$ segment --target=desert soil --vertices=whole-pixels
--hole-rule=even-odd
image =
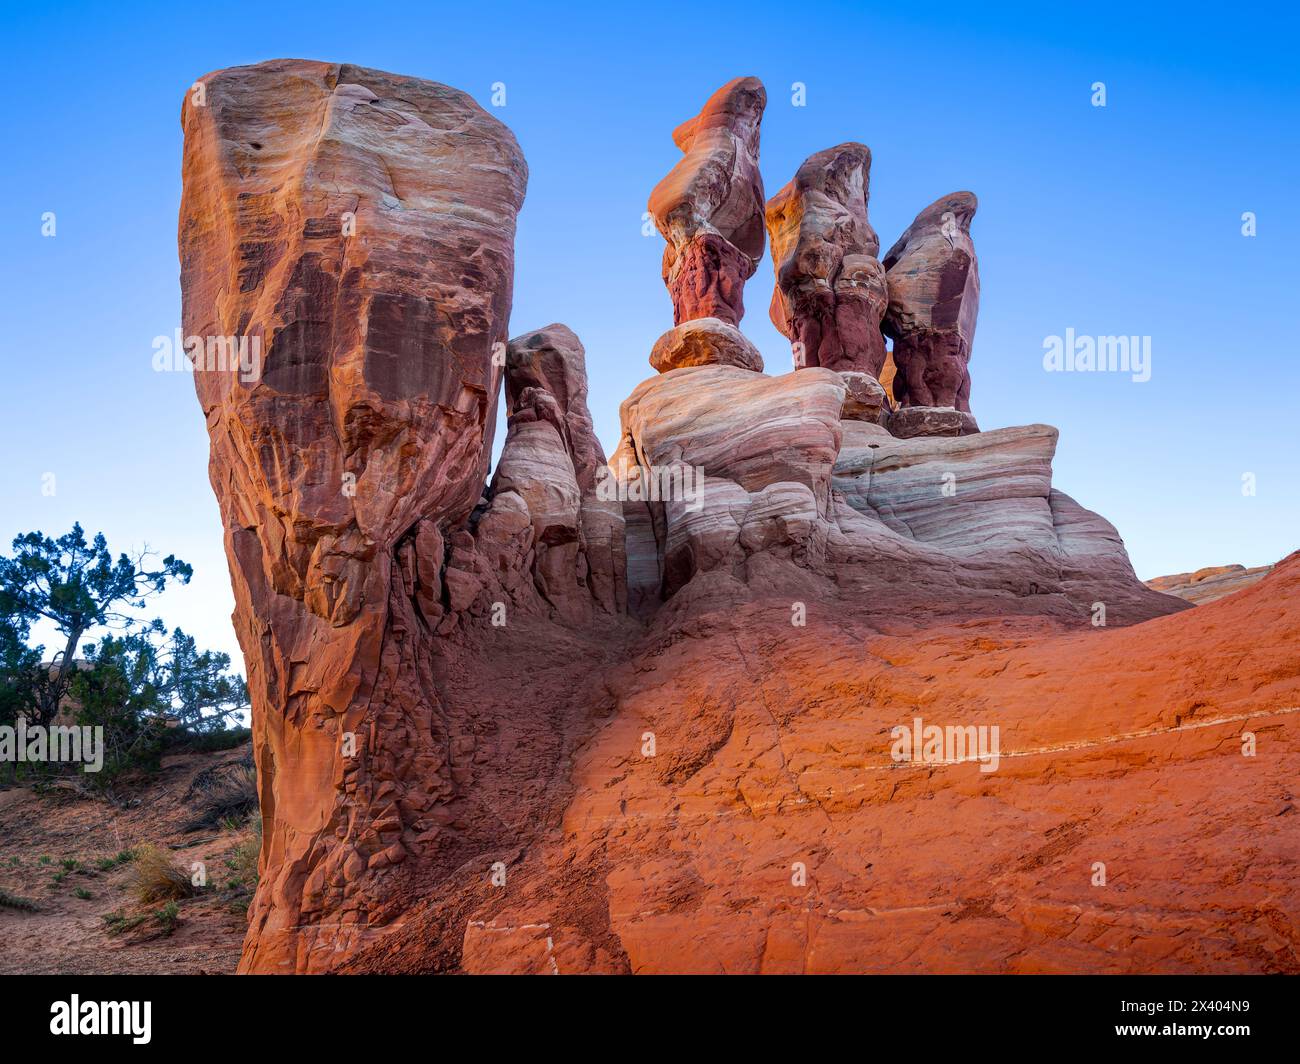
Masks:
[[[186,753],[165,757],[161,772],[124,791],[117,803],[62,788],[39,793],[28,785],[0,789],[0,892],[33,903],[34,912],[0,904],[0,974],[231,974],[237,965],[246,922],[241,892],[230,887],[233,874],[225,862],[253,835],[247,819],[238,817],[238,826],[216,824],[192,830],[207,810],[202,780],[252,761],[248,743],[219,753]],[[134,871],[130,861],[102,871],[96,864],[149,842],[162,848],[184,869],[203,861],[209,884],[179,903],[178,919],[169,934],[155,915],[161,905],[137,903],[132,889]],[[114,914],[143,920],[129,931],[112,935],[108,919]],[[75,870],[64,870],[64,861],[76,861]]]

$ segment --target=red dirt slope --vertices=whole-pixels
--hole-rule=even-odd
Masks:
[[[788,599],[736,603],[715,587],[715,610],[695,600],[689,624],[663,621],[614,678],[617,709],[572,756],[571,799],[531,843],[469,862],[351,965],[352,970],[732,972],[1300,972],[1300,818],[1295,791],[1300,764],[1300,554],[1295,554],[1257,585],[1217,602],[1127,628],[1070,627],[1040,618],[1009,617],[909,628],[889,606],[809,602],[807,628],[792,627]],[[898,764],[891,760],[891,729],[916,718],[937,725],[997,725],[1002,756],[996,772],[981,773],[979,764]],[[504,888],[488,882],[496,859],[509,867]],[[655,756],[642,756],[646,732],[655,733]],[[495,677],[496,698],[513,697]]]

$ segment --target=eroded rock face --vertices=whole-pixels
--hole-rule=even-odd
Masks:
[[[728,477],[750,492],[783,480],[801,482],[826,502],[830,470],[840,445],[840,411],[846,390],[838,375],[828,371],[798,375],[791,373],[775,378],[729,366],[708,366],[673,371],[640,384],[620,407],[624,439],[610,464],[617,470],[622,465],[663,466],[675,461],[702,466],[708,475]]]
[[[716,318],[734,327],[744,315],[743,289],[761,257],[764,243],[764,198],[762,178],[758,166],[760,126],[767,93],[758,78],[742,77],[727,83],[710,97],[699,114],[674,130],[673,139],[684,156],[652,192],[648,208],[666,242],[662,274],[673,303],[675,325],[698,318]]]
[[[724,590],[724,579],[637,654],[638,671],[619,684],[618,712],[579,756],[563,831],[528,857],[520,891],[471,907],[453,971],[528,971],[666,973],[1296,973],[1290,914],[1296,901],[1294,771],[1300,760],[1300,681],[1292,642],[1300,617],[1300,555],[1257,585],[1214,603],[1130,628],[1053,623],[1038,616],[903,613],[906,589],[882,599],[805,597],[806,624],[792,624],[789,597]],[[893,759],[894,729],[911,730],[918,717],[925,725],[999,728],[1000,764],[986,774],[975,759],[947,765]],[[438,920],[417,914],[404,930],[405,956],[384,961],[411,971],[446,931]],[[1269,736],[1256,759],[1241,756],[1243,730]],[[658,737],[656,757],[637,756],[646,730]],[[1096,861],[1103,862],[1113,895],[1095,884]],[[572,883],[579,869],[592,870],[581,892]]]
[[[586,401],[588,389],[584,348],[574,333],[564,325],[554,324],[511,340],[507,354],[506,387],[509,419],[506,442],[491,484],[489,505],[477,525],[478,550],[485,583],[498,585],[513,604],[527,608],[528,600],[518,592],[529,577],[542,599],[569,623],[591,623],[594,610],[612,615],[626,610],[626,564],[622,507],[617,497],[602,498],[599,482],[609,477],[604,452],[595,434]],[[520,540],[526,518],[531,535]]]
[[[899,406],[950,407],[969,412],[970,380],[968,368],[980,301],[978,265],[969,228],[978,203],[974,194],[959,191],[938,200],[922,211],[883,259],[888,287],[888,307],[883,322],[883,331],[894,340],[893,358],[898,370],[891,386]]]
[[[1110,623],[1132,623],[1169,611],[1173,603],[1138,582],[1116,529],[1051,486],[1051,466],[1057,431],[1044,425],[972,435],[899,437],[869,418],[851,418],[853,376],[815,368],[771,378],[729,366],[677,369],[642,383],[621,407],[623,441],[611,461],[614,470],[653,471],[662,490],[625,504],[625,519],[645,532],[636,552],[646,559],[628,593],[638,601],[707,594],[700,575],[726,573],[748,586],[789,588],[796,599],[817,587],[873,587],[866,600],[880,604],[897,596],[896,580],[922,598],[977,612],[1027,609],[1065,619],[1086,620],[1095,602],[1106,602]],[[685,479],[666,475],[681,469]]]
[[[867,217],[871,155],[867,146],[850,141],[812,155],[801,165],[795,177],[766,204],[766,220],[777,281],[769,313],[776,328],[790,339],[802,357],[802,365],[864,372],[878,378],[885,362],[886,348],[880,326],[888,301],[884,267],[878,262],[879,240]]]
[[[845,387],[838,374],[821,369],[773,378],[728,365],[678,369],[642,383],[621,406],[623,439],[610,464],[620,479],[652,479],[658,491],[647,488],[625,503],[629,521],[652,529],[657,548],[655,568],[643,567],[636,597],[671,596],[698,573],[719,569],[743,569],[753,554],[805,558],[819,554],[824,548],[825,522],[818,518],[829,509],[830,475],[839,447]]]
[[[1159,596],[1147,592],[1143,625],[1095,624],[1058,592],[995,585],[1018,572],[1016,556],[1060,541],[1062,557],[1084,558],[1090,538],[1103,555],[1121,556],[1103,521],[1059,501],[1049,486],[1053,431],[1040,425],[951,440],[895,441],[867,423],[846,423],[841,463],[876,445],[901,449],[880,459],[880,495],[857,513],[875,532],[838,515],[837,580],[807,572],[788,586],[759,550],[744,569],[706,569],[665,602],[612,680],[616,709],[576,754],[560,829],[522,856],[510,891],[445,887],[400,930],[348,960],[347,971],[852,973],[871,972],[1297,972],[1286,925],[1258,918],[1294,904],[1291,779],[1300,756],[1300,668],[1292,648],[1300,613],[1300,554],[1287,560],[1259,585],[1210,605],[1162,617]],[[988,773],[976,758],[942,764],[894,757],[896,729],[912,730],[918,717],[926,726],[998,728],[999,764]],[[1125,885],[1124,897],[1098,906],[1094,860]],[[1242,732],[1267,732],[1268,756],[1241,758]],[[934,492],[937,472],[963,468],[954,497]],[[643,753],[647,731],[658,743],[654,757]],[[815,890],[793,881],[801,864]],[[1241,849],[1240,824],[1249,824],[1250,848]],[[860,538],[854,562],[845,540]],[[1188,850],[1207,858],[1189,867]]]
[[[209,338],[243,338],[262,355],[252,374],[203,368],[194,378],[211,437],[211,480],[220,504],[236,600],[235,625],[247,663],[264,828],[262,870],[242,971],[319,971],[397,915],[391,899],[443,843],[445,803],[454,793],[452,746],[428,663],[432,630],[461,590],[446,557],[483,488],[497,385],[490,359],[494,344],[504,344],[512,293],[514,224],[525,190],[527,167],[511,133],[463,93],[438,84],[343,64],[282,60],[208,74],[201,105],[189,96],[181,113],[185,142],[179,236],[185,334]]]

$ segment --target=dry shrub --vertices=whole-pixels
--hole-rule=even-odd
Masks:
[[[185,833],[221,826],[223,822],[240,819],[257,808],[258,800],[256,772],[251,760],[242,759],[214,766],[199,773],[192,782],[183,799],[186,804],[194,807],[197,813],[181,827]]]
[[[9,908],[22,911],[34,912],[38,911],[37,905],[29,899],[11,894],[0,888],[0,908]]]
[[[195,892],[189,874],[172,860],[168,853],[156,845],[146,844],[136,849],[132,869],[132,891],[142,904],[186,898]]]

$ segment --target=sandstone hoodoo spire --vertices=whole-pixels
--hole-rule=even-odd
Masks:
[[[179,236],[186,335],[256,338],[264,357],[254,380],[219,371],[194,372],[211,442],[210,477],[220,505],[236,603],[234,622],[247,664],[264,828],[262,881],[252,910],[243,971],[317,971],[393,916],[392,897],[446,841],[444,804],[454,795],[452,740],[428,664],[430,640],[447,604],[443,533],[465,522],[481,493],[489,459],[496,389],[491,352],[506,340],[512,293],[514,228],[526,186],[527,168],[512,133],[465,94],[443,85],[344,64],[280,60],[208,74],[202,104],[188,98],[181,114],[185,137]]]
[[[493,597],[498,601],[519,601],[522,583],[530,583],[545,604],[568,622],[590,624],[595,613],[618,614],[626,609],[624,521],[619,501],[600,497],[599,482],[608,472],[604,451],[595,434],[586,400],[588,388],[583,344],[566,325],[554,324],[513,339],[508,346],[506,381],[508,424],[506,441],[491,484],[489,509],[477,523],[477,553],[485,563],[484,583],[499,582],[503,595]],[[513,534],[512,520],[527,518],[532,533],[518,549]]]
[[[769,313],[774,324],[796,347],[798,365],[866,373],[877,379],[887,357],[880,323],[888,301],[884,269],[878,260],[879,240],[868,220],[868,207],[871,152],[863,143],[847,142],[814,154],[803,163],[793,179],[766,203],[766,217],[776,281]]]
[[[743,317],[743,288],[762,255],[764,242],[764,192],[758,165],[760,125],[767,98],[762,83],[755,77],[740,77],[714,92],[697,116],[679,126],[673,133],[674,141],[684,156],[653,190],[648,207],[658,229],[668,243],[663,260],[663,278],[674,304],[674,324],[711,316],[735,327]]]
[[[917,431],[934,431],[941,421],[963,433],[977,431],[970,409],[970,378],[968,369],[979,306],[979,266],[969,228],[978,204],[971,192],[957,192],[941,198],[922,211],[884,257],[889,300],[883,323],[884,332],[894,340],[893,357],[898,370],[893,382],[894,397],[902,408],[890,426],[895,435],[910,435]]]

